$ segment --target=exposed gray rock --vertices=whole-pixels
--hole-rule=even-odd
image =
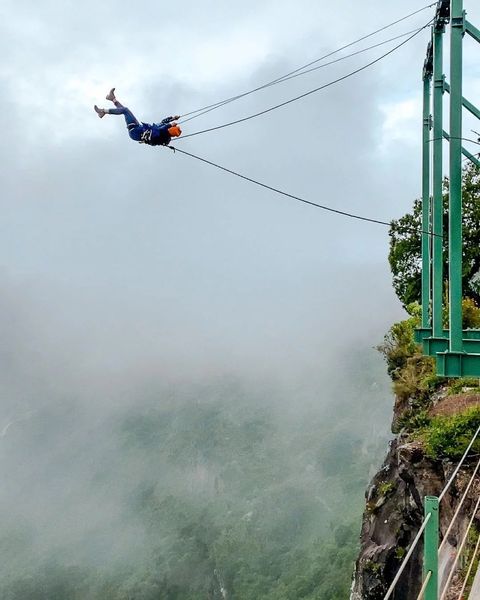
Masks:
[[[426,456],[419,442],[406,442],[404,436],[400,436],[391,443],[385,462],[370,484],[366,492],[366,503],[361,534],[361,549],[356,564],[351,596],[351,600],[382,600],[400,565],[405,554],[416,535],[423,519],[423,500],[426,495],[439,496],[455,466],[448,462],[432,459]],[[423,544],[419,543],[395,589],[393,600],[416,600],[421,586]],[[443,567],[446,573],[440,573],[440,581],[445,579],[473,509],[473,501],[478,490],[475,484],[469,492],[467,499],[456,524],[449,536]],[[440,513],[440,527],[441,535],[445,532],[471,476],[472,468],[466,464],[442,502]]]

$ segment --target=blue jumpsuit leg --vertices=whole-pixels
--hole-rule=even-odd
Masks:
[[[109,114],[120,115],[124,116],[130,138],[136,141],[140,141],[144,129],[143,125],[139,122],[130,110],[126,107],[117,105],[117,108],[109,109],[108,112]]]

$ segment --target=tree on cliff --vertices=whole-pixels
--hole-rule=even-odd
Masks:
[[[393,286],[398,297],[405,307],[412,303],[421,301],[421,200],[414,200],[413,210],[397,220],[392,221],[390,229],[390,244],[389,261],[393,277]],[[462,279],[464,296],[472,299],[480,306],[480,169],[471,163],[465,167],[463,174],[463,275]],[[443,241],[444,255],[444,279],[448,273],[447,251],[448,247],[448,180],[445,178],[443,194],[444,216],[444,237]]]

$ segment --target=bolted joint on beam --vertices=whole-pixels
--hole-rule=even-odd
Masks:
[[[467,28],[466,23],[467,23],[466,18],[466,11],[463,11],[461,16],[453,17],[452,16],[451,23],[451,27],[456,29],[461,27],[462,31],[463,36],[466,32]]]
[[[423,119],[423,125],[427,127],[430,131],[433,127],[433,118],[431,114],[428,115],[428,116]]]
[[[444,92],[447,91],[446,86],[446,78],[444,74],[442,74],[441,77],[437,78],[434,83],[434,87],[438,89],[441,89],[442,93],[446,93]]]

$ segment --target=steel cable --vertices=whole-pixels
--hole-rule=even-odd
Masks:
[[[355,75],[363,71],[379,62],[398,50],[410,41],[431,24],[432,20],[430,21],[405,40],[395,46],[387,52],[364,65],[336,79],[288,100],[258,112],[242,118],[216,126],[188,134],[179,139],[179,141],[202,134],[221,129],[250,120],[268,113],[330,87]]]
[[[474,563],[480,546],[480,536],[479,536],[470,562],[469,565],[461,590],[457,598],[457,600],[462,600],[463,596],[463,594],[467,586],[469,577],[473,568]]]
[[[467,487],[451,520],[448,528],[444,535],[442,542],[439,547],[438,552],[440,553],[447,541],[449,535],[453,527],[458,516],[472,484],[474,480],[480,466],[480,458],[477,463],[476,467],[471,477]]]
[[[210,106],[193,116],[186,118],[181,118],[178,124],[183,124],[206,114],[224,106],[236,100],[240,99],[258,91],[289,81],[293,79],[348,59],[402,38],[407,36],[422,29],[424,27],[411,30],[388,39],[336,59],[308,69],[306,67],[300,72],[293,72],[283,77],[258,87],[252,90]]]
[[[464,547],[470,530],[478,509],[480,505],[480,496],[479,496],[472,515],[467,528],[465,534],[459,547],[454,561],[450,572],[439,600],[444,600],[448,591],[449,587],[454,575],[456,566],[460,557],[462,551]]]
[[[409,550],[405,556],[400,567],[387,592],[383,600],[388,600],[391,596],[403,572],[406,567],[409,560],[415,548],[420,540],[424,530],[428,522],[431,517],[431,512],[425,518]]]
[[[289,77],[317,63],[373,36],[430,8],[434,6],[438,2],[434,2],[413,12],[353,41],[310,62],[282,76],[253,89],[248,91],[217,102],[189,112],[184,113],[182,117],[188,116],[205,111],[205,110],[218,108],[226,104],[280,82]]]
[[[330,212],[355,219],[391,227],[391,222],[384,221],[377,219],[367,217],[333,208],[329,206],[319,204],[314,202],[289,193],[259,181],[209,160],[179,148],[171,146],[163,146],[175,152],[178,152],[207,164],[254,184],[289,198],[312,206]],[[430,232],[416,229],[405,228],[404,230],[408,232],[420,233],[424,233],[430,236],[444,237]]]
[[[463,463],[478,435],[480,431],[480,425],[476,431],[473,437],[463,455],[459,463],[444,488],[439,497],[439,503],[443,499],[448,490],[459,471]]]
[[[427,587],[432,575],[432,571],[428,571],[427,575],[424,581],[418,596],[417,595],[417,600],[422,600],[424,596]]]

